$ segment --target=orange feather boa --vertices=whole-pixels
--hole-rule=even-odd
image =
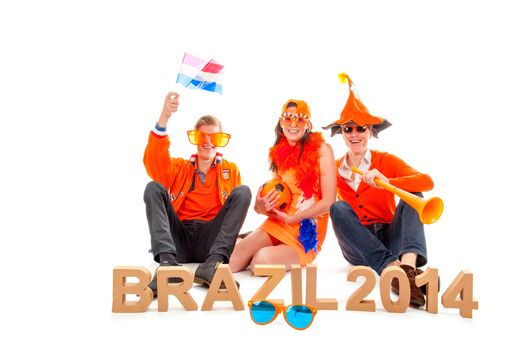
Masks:
[[[324,141],[323,136],[318,132],[311,132],[308,137],[307,141],[304,145],[304,149],[299,162],[298,161],[301,146],[299,142],[294,146],[291,147],[284,135],[276,146],[270,148],[269,155],[271,160],[276,166],[279,172],[285,172],[291,168],[295,169],[295,175],[297,182],[296,186],[301,189],[306,199],[312,198],[313,193],[319,193],[320,189],[320,172],[319,165],[320,149],[321,145]]]

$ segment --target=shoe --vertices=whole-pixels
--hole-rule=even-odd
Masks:
[[[422,292],[421,287],[417,287],[415,283],[415,279],[417,275],[417,270],[409,265],[399,265],[406,274],[408,278],[410,286],[410,304],[414,306],[419,307],[425,305],[425,294]],[[391,283],[391,290],[397,295],[399,295],[399,283],[398,279],[394,278]]]
[[[423,285],[424,286],[419,287],[423,294],[426,295],[427,295],[427,284]],[[416,270],[417,273],[416,274],[417,276],[423,273],[424,273],[424,271],[418,268]],[[438,276],[438,292],[440,292],[440,276]]]
[[[239,240],[240,239],[243,239],[247,237],[251,232],[252,234],[252,231],[248,231],[238,235]]]
[[[427,294],[427,284],[425,284],[419,287],[422,293],[426,296]],[[396,284],[396,290],[393,285],[392,291],[397,295],[399,295],[397,281]],[[416,274],[417,276],[423,273],[424,273],[424,271],[418,268],[416,270],[417,273]],[[440,276],[438,276],[438,292],[440,292]]]
[[[154,276],[148,286],[153,291],[153,295],[155,299],[157,296],[157,273],[158,267],[155,272]],[[168,280],[169,283],[182,283],[183,279],[179,277],[170,277]],[[174,264],[165,262],[161,262],[159,267],[164,266],[183,266],[177,263]]]
[[[213,263],[215,262],[210,263],[206,262],[198,265],[197,269],[195,271],[194,279],[194,283],[206,286],[209,289],[216,271],[219,265],[224,262],[221,261]],[[227,289],[223,282],[221,282],[220,289]],[[235,281],[238,289],[240,288],[239,282]]]

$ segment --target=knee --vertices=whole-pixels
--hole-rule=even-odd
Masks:
[[[254,266],[258,264],[273,264],[273,261],[271,249],[273,247],[264,247],[266,248],[262,248],[255,253],[252,259],[251,265],[251,269],[253,270]]]
[[[234,188],[234,189],[230,194],[233,200],[241,201],[244,204],[249,205],[252,197],[251,192],[249,187],[245,185],[241,185]]]
[[[330,216],[333,221],[336,218],[340,218],[349,214],[349,212],[354,212],[354,211],[350,205],[345,201],[338,201],[331,205],[330,210]]]
[[[166,190],[163,185],[158,182],[154,181],[150,181],[146,186],[144,193],[144,201],[148,201],[149,200],[158,194],[166,192]]]
[[[408,208],[413,209],[413,207],[405,201],[401,199],[398,204],[397,208],[397,210],[399,206],[401,208],[399,209]],[[422,192],[412,192],[412,194],[421,198],[423,198],[424,197]]]
[[[236,255],[236,252],[234,248],[234,251],[230,257],[229,260],[228,264],[230,268],[233,273],[238,272],[241,270],[240,265],[240,260],[237,253]]]
[[[230,258],[228,263],[230,268],[233,273],[241,271],[245,269],[248,264],[247,262],[243,263],[243,258],[234,248],[234,251]]]
[[[348,235],[356,226],[360,226],[362,225],[356,213],[352,207],[348,203],[344,201],[338,201],[331,206],[330,211],[330,215],[334,231],[337,238]]]

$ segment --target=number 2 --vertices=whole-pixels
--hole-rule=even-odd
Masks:
[[[351,295],[347,301],[346,306],[346,310],[353,311],[362,311],[375,312],[375,300],[364,300],[365,296],[366,298],[374,288],[376,282],[375,273],[371,268],[364,266],[356,266],[349,271],[347,278],[348,281],[355,282],[360,277],[365,277],[364,283]]]

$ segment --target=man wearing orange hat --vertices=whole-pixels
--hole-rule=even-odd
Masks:
[[[423,271],[416,268],[427,264],[426,246],[423,226],[416,211],[402,200],[396,206],[394,194],[378,186],[375,182],[377,178],[404,190],[421,196],[421,192],[430,190],[434,187],[431,177],[412,168],[399,158],[388,153],[368,149],[368,142],[371,137],[378,137],[378,133],[392,125],[385,119],[372,116],[361,101],[351,80],[346,74],[341,74],[340,79],[347,82],[350,90],[349,97],[339,119],[323,128],[331,130],[331,136],[341,133],[348,149],[347,153],[336,161],[337,169],[337,189],[339,200],[331,206],[330,212],[333,228],[345,259],[351,264],[370,266],[380,275],[387,266],[400,266],[408,277],[411,288],[411,304],[415,306],[425,305],[424,293],[415,284],[415,276]],[[392,290],[398,294],[398,279],[393,279]],[[352,166],[363,172],[363,176],[351,171]]]
[[[226,146],[231,136],[222,131],[221,121],[210,115],[199,118],[193,130],[187,132],[189,142],[197,146],[197,153],[188,159],[171,158],[169,152],[170,142],[166,131],[168,121],[179,105],[179,94],[171,91],[166,97],[161,115],[155,127],[150,133],[144,156],[144,164],[148,174],[154,180],[146,186],[144,196],[151,239],[153,258],[163,266],[177,266],[181,263],[201,262],[195,272],[194,282],[209,286],[219,263],[228,263],[238,234],[246,216],[251,199],[250,189],[241,183],[240,172],[235,164],[223,159],[217,148]],[[156,296],[157,292],[157,273],[149,285]],[[169,279],[170,283],[183,282],[179,277]]]

